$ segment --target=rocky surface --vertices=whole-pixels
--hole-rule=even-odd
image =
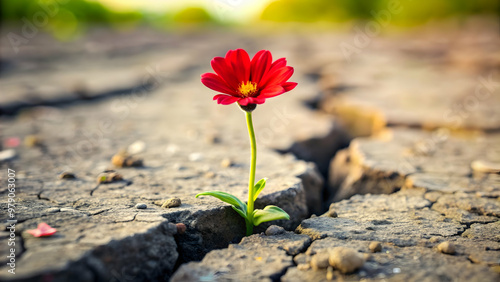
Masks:
[[[348,149],[339,151],[331,163],[330,170],[330,192],[333,196],[332,200],[337,201],[351,196],[355,194],[376,193],[391,193],[403,187],[418,188],[431,192],[456,193],[462,192],[472,194],[476,193],[480,197],[498,197],[500,189],[500,176],[496,174],[486,173],[474,170],[471,165],[474,161],[482,160],[494,163],[500,163],[500,134],[481,134],[464,136],[456,135],[445,129],[431,132],[409,129],[392,129],[385,131],[374,137],[357,138],[352,141]],[[488,201],[479,199],[475,201]]]
[[[291,232],[272,236],[262,235],[254,235],[244,238],[240,244],[236,245],[231,245],[226,249],[213,251],[206,255],[204,259],[200,262],[191,262],[180,267],[173,277],[171,281],[198,281],[202,280],[221,281],[233,280],[264,281],[278,281],[286,269],[293,266],[293,256],[301,252],[307,248],[311,241],[308,236],[295,234]]]
[[[2,63],[0,110],[0,168],[16,170],[16,248],[18,280],[92,281],[97,280],[158,280],[189,281],[212,280],[316,281],[332,280],[449,281],[499,281],[500,258],[499,149],[498,88],[498,38],[494,24],[479,28],[465,24],[456,32],[373,38],[368,47],[348,58],[335,46],[353,39],[354,34],[274,34],[270,35],[214,31],[167,34],[148,30],[117,34],[95,29],[78,42],[58,43],[40,33],[16,55],[7,44],[1,43]],[[210,70],[209,60],[235,48],[246,48],[250,53],[269,48],[277,58],[285,56],[296,71],[292,80],[300,83],[295,91],[260,105],[254,115],[258,146],[257,178],[270,178],[256,205],[257,209],[273,203],[290,213],[292,220],[272,222],[255,229],[255,234],[244,239],[244,222],[230,207],[211,197],[193,198],[196,193],[209,190],[225,190],[245,199],[249,151],[244,116],[236,106],[220,106],[211,101],[213,93],[200,84],[199,75]],[[59,230],[53,237],[34,238],[25,231],[43,221]],[[12,279],[3,263],[0,279]],[[10,234],[6,227],[0,234],[0,239],[6,242]],[[4,187],[0,194],[4,200],[9,192]],[[9,252],[5,244],[1,245],[2,255]],[[340,259],[330,261],[332,251]],[[0,220],[5,223],[8,216],[4,212]],[[328,190],[323,188],[327,176]],[[6,211],[5,200],[0,205]]]
[[[210,45],[192,43],[204,41],[207,35],[185,35],[186,40],[179,40],[179,34],[154,43],[146,42],[143,46],[151,46],[146,53],[131,42],[106,50],[96,51],[88,46],[102,39],[94,34],[87,39],[87,44],[74,53],[67,51],[79,43],[56,44],[41,37],[31,42],[46,51],[38,54],[28,50],[20,50],[25,55],[7,59],[12,63],[0,81],[2,89],[12,89],[2,96],[1,108],[8,114],[25,107],[16,116],[1,116],[1,139],[18,138],[23,144],[14,148],[17,157],[1,163],[2,170],[9,168],[16,170],[16,200],[17,238],[22,242],[17,259],[17,278],[39,279],[50,276],[65,281],[72,274],[75,280],[116,279],[121,280],[131,278],[138,280],[166,279],[181,262],[201,260],[207,252],[241,240],[245,231],[244,222],[231,207],[212,197],[193,198],[197,193],[209,190],[222,190],[246,200],[249,153],[247,131],[243,115],[237,106],[219,106],[211,100],[213,93],[199,82],[199,74],[210,70],[210,58],[224,54],[238,36],[213,41]],[[294,142],[327,135],[335,129],[332,117],[314,113],[303,104],[302,100],[310,99],[314,93],[307,90],[315,85],[298,71],[294,77],[303,87],[277,101],[271,100],[256,110],[254,116],[258,145],[257,178],[268,177],[267,185],[256,203],[256,209],[271,204],[279,206],[289,213],[291,220],[270,222],[255,229],[262,232],[270,224],[278,224],[291,231],[311,213],[322,213],[323,180],[314,164],[298,160],[290,154],[279,154],[275,149],[288,152]],[[47,238],[25,238],[25,230],[33,228],[42,220],[58,230],[55,236]],[[81,99],[66,95],[66,86],[79,81],[87,85],[89,102],[66,104]],[[142,165],[127,167],[113,165],[111,159],[116,155],[130,155],[142,161]],[[174,234],[174,224],[171,232],[161,231],[170,223],[182,223],[186,226],[184,234]],[[161,207],[166,201],[176,197],[182,201],[180,206]],[[34,87],[37,99],[19,93],[30,85]],[[113,35],[106,40],[124,40],[125,35]],[[18,99],[30,100],[33,104],[20,106]],[[3,264],[1,278],[8,278],[7,267]],[[52,81],[60,75],[64,77],[62,85]],[[75,178],[59,177],[62,172],[73,174]],[[251,51],[260,47],[237,44]],[[0,193],[5,200],[8,192],[5,186]],[[282,53],[274,52],[277,56],[287,55],[285,48]],[[42,68],[47,70],[41,76],[37,75]],[[5,212],[1,219],[4,223],[8,217]],[[2,245],[2,254],[9,250]],[[6,210],[6,201],[0,204]],[[57,57],[65,53],[64,60]],[[6,181],[4,174],[0,179]]]
[[[377,38],[368,42],[369,48],[364,48],[342,59],[335,53],[325,56],[326,63],[319,68],[320,84],[326,94],[318,106],[326,112],[333,113],[339,117],[353,136],[370,135],[378,132],[386,126],[399,126],[429,129],[436,129],[444,127],[460,131],[486,131],[491,132],[500,130],[500,115],[496,109],[500,101],[499,70],[500,64],[499,38],[498,23],[489,26],[467,25],[462,28],[445,34],[438,32],[430,32],[423,36],[408,35],[403,38]]]

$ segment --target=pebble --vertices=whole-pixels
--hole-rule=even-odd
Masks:
[[[175,144],[170,144],[166,147],[165,152],[168,155],[173,155],[177,153],[180,149],[178,148],[180,147]]]
[[[146,209],[147,207],[147,205],[143,203],[139,203],[135,205],[135,208],[138,209]]]
[[[210,178],[208,179],[213,178],[215,177],[215,173],[210,171],[208,173],[207,171],[204,175],[205,178]]]
[[[117,181],[123,180],[123,176],[120,174],[112,170],[108,170],[104,172],[99,174],[97,179],[98,183],[109,183]]]
[[[172,208],[181,206],[181,199],[176,197],[169,199],[165,201],[161,207],[164,208]]]
[[[369,248],[372,253],[381,252],[382,248],[382,246],[380,242],[373,241],[369,244]]]
[[[60,174],[59,177],[61,179],[74,179],[77,177],[72,173],[68,172],[64,172]]]
[[[471,163],[471,167],[473,171],[483,173],[495,173],[500,174],[500,163],[496,163],[488,161],[482,160],[476,160]]]
[[[312,269],[317,270],[322,269],[326,269],[329,265],[329,258],[330,254],[328,252],[324,251],[325,252],[320,252],[314,255],[311,259],[310,264]]]
[[[223,168],[227,168],[232,166],[233,164],[232,160],[228,158],[226,158],[221,161],[221,165]]]
[[[7,149],[9,150],[0,151],[0,161],[8,161],[14,159],[17,155],[16,151],[13,149]]]
[[[60,208],[54,207],[50,208],[49,208],[45,210],[45,212],[50,213],[55,213],[60,211]]]
[[[447,254],[451,254],[449,255],[455,254],[456,248],[454,244],[448,241],[447,241],[440,243],[437,247],[437,249],[442,253]]]
[[[308,264],[300,263],[302,264],[298,264],[297,267],[297,269],[300,270],[305,271],[310,269],[312,267]]]
[[[24,145],[27,147],[33,147],[37,146],[41,144],[41,141],[39,137],[35,135],[29,135],[24,138]]]
[[[112,164],[116,166],[117,167],[142,167],[143,165],[143,160],[135,157],[123,155],[124,154],[119,153],[119,154],[114,155],[111,160]]]
[[[329,260],[330,265],[337,269],[341,272],[345,274],[347,273],[351,273],[357,270],[363,266],[364,260],[363,256],[356,251],[352,249],[344,247],[337,247],[332,249],[330,253]]]
[[[209,144],[216,144],[221,142],[220,137],[216,134],[209,134],[205,135],[205,142]]]
[[[436,243],[440,241],[441,240],[440,237],[436,236],[434,236],[430,238],[429,241],[431,243]]]
[[[167,225],[167,229],[169,232],[170,233],[174,235],[177,234],[177,225],[173,223],[168,223]]]
[[[188,158],[190,161],[195,162],[201,161],[203,158],[203,154],[201,153],[191,153]]]
[[[329,210],[327,213],[328,216],[333,218],[337,218],[338,216],[337,212],[334,210]]]
[[[326,280],[331,281],[334,279],[334,272],[333,267],[329,266],[328,267],[327,269]]]
[[[185,224],[181,223],[177,223],[176,226],[177,230],[177,234],[184,234],[187,228]]]
[[[60,212],[68,212],[79,213],[79,211],[72,208],[60,208]]]
[[[265,232],[266,235],[269,236],[277,235],[285,233],[285,229],[283,227],[275,225],[272,225],[268,227]]]
[[[131,144],[127,149],[127,153],[131,155],[132,155],[144,152],[146,147],[146,143],[144,141],[140,141],[140,140]]]

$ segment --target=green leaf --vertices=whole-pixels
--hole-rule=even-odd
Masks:
[[[268,178],[264,178],[260,180],[255,184],[255,185],[253,189],[254,201],[255,201],[260,193],[265,187],[267,179]]]
[[[239,213],[242,217],[247,218],[246,211],[247,213],[247,207],[245,203],[244,203],[235,196],[225,192],[219,191],[209,191],[201,193],[200,193],[195,196],[197,198],[200,196],[206,196],[204,195],[212,196],[219,199],[220,200],[229,204],[232,205],[233,209]]]
[[[241,216],[246,219],[248,219],[246,212],[248,211],[244,210],[246,211],[243,211],[236,207],[232,205],[230,206]]]
[[[271,206],[267,206],[262,210],[258,209],[254,211],[253,216],[253,222],[254,226],[257,226],[264,222],[272,221],[275,220],[284,219],[289,220],[290,218],[288,214],[280,208],[276,206],[270,205]]]

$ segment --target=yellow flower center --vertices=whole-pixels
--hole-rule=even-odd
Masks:
[[[241,83],[238,90],[241,95],[245,97],[248,97],[254,94],[257,90],[257,84],[254,82],[249,81]]]

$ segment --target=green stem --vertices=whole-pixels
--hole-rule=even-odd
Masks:
[[[246,220],[247,236],[253,235],[253,222],[254,200],[254,188],[255,182],[256,160],[257,155],[256,146],[256,141],[255,136],[252,119],[252,112],[246,112],[246,120],[250,139],[251,151],[250,175],[249,178],[249,188],[247,208],[247,214],[248,220]]]

